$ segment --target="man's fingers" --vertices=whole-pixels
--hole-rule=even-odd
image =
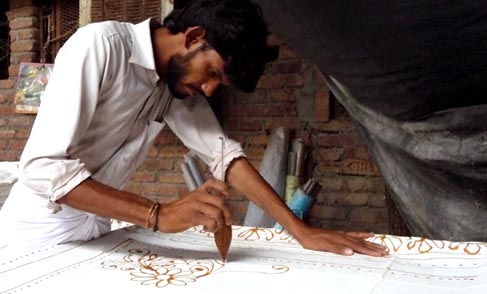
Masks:
[[[305,248],[316,250],[326,251],[342,255],[353,255],[354,253],[358,253],[378,257],[387,255],[387,251],[385,246],[366,241],[364,237],[370,237],[371,233],[348,233],[324,230],[314,228],[306,234],[307,238],[304,241]]]
[[[223,182],[218,180],[212,179],[206,181],[195,190],[204,193],[215,195],[217,195],[221,194],[225,196],[228,196],[228,186]]]
[[[225,219],[223,213],[223,211],[214,206],[210,205],[201,205],[199,209],[202,215],[200,219],[201,219],[200,223],[204,225],[206,231],[213,232],[217,231],[223,227],[226,223],[225,224]]]
[[[211,195],[200,191],[196,192],[192,192],[193,195],[185,200],[190,201],[194,201],[199,203],[206,204],[213,206],[217,208],[222,212],[225,225],[232,225],[233,221],[232,220],[232,214],[230,208],[227,204],[224,197],[221,195]]]
[[[360,244],[368,249],[380,252],[385,252],[387,251],[387,247],[383,245],[367,241],[365,238],[369,238],[374,236],[374,234],[373,233],[359,232],[348,232],[347,235],[354,237],[356,240],[356,242],[360,242]]]
[[[203,225],[206,231],[210,232],[214,232],[220,229],[225,225],[232,225],[232,216],[230,208],[226,203],[225,196],[228,195],[228,188],[225,183],[217,180],[208,180],[193,191],[189,193],[184,197],[174,202],[161,206],[160,213],[160,218],[163,223],[159,223],[160,230],[164,232],[178,232],[183,231],[195,225]]]
[[[387,255],[386,247],[382,245],[369,242],[363,239],[359,238],[355,238],[352,242],[347,243],[345,246],[357,253],[374,256],[382,256]]]

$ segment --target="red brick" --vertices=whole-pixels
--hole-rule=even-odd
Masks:
[[[239,120],[237,119],[227,119],[225,122],[226,130],[231,132],[234,131],[240,131],[239,126]]]
[[[328,191],[338,191],[342,189],[344,181],[343,180],[341,177],[334,176],[332,177],[326,177],[318,182],[321,184],[323,190]]]
[[[168,158],[181,157],[189,151],[188,148],[187,148],[183,146],[179,147],[167,146],[159,151],[159,156],[163,158]]]
[[[161,174],[158,179],[158,182],[162,183],[177,184],[185,184],[185,181],[182,172],[180,173],[169,173],[165,172]]]
[[[15,107],[12,103],[11,105],[0,105],[0,114],[4,115],[9,114],[15,114]]]
[[[18,161],[20,157],[20,153],[16,151],[3,151],[5,152],[0,152],[0,161]]]
[[[14,88],[15,84],[13,80],[9,79],[4,79],[6,80],[0,80],[0,89],[10,89]]]
[[[331,161],[337,161],[341,159],[343,154],[343,149],[341,148],[331,148],[321,149],[321,147],[319,151],[317,151],[320,160]]]
[[[150,172],[136,171],[133,176],[132,179],[133,182],[155,182],[156,178],[156,176],[154,172]]]
[[[257,88],[264,89],[277,89],[285,87],[298,87],[304,85],[304,80],[302,74],[274,74],[272,75],[263,75],[257,84]]]
[[[37,39],[39,35],[39,29],[37,28],[30,28],[26,29],[21,29],[16,31],[17,36],[18,40],[24,40]],[[14,41],[10,40],[12,41],[10,42],[16,42]]]
[[[30,133],[30,129],[26,129],[20,128],[18,130],[17,128],[16,138],[21,139],[27,139],[29,137]]]
[[[171,160],[163,158],[149,158],[144,161],[144,163],[143,168],[147,170],[171,170],[174,168],[174,164],[173,160]]]
[[[13,94],[5,93],[0,93],[0,103],[13,102]]]
[[[329,100],[330,102],[329,95],[329,90],[325,88],[320,88],[315,94],[315,105],[314,111],[315,121],[318,122],[328,122],[330,119],[330,112],[329,105],[330,107]]]
[[[296,88],[282,88],[280,89],[271,89],[271,100],[277,102],[291,102],[296,100]]]
[[[339,192],[336,192],[332,193],[328,193],[328,203],[333,205],[342,206],[362,206],[367,204],[368,200],[368,194],[366,193],[351,193]]]
[[[37,52],[19,52],[15,53],[12,53],[10,58],[11,62],[11,66],[9,68],[9,73],[11,78],[18,75],[18,71],[18,67],[21,62],[35,62],[39,60],[39,53]],[[17,73],[14,74],[15,70]]]
[[[262,148],[253,147],[251,148],[245,148],[245,152],[249,160],[252,159],[257,159],[261,160],[265,151],[265,150],[262,146]]]
[[[287,60],[289,61],[282,62],[278,62],[277,65],[277,72],[282,73],[302,73],[303,69],[303,64],[302,60]]]
[[[138,195],[141,195],[142,193],[142,184],[140,183],[130,182],[126,188],[125,187],[125,191]]]
[[[25,7],[34,6],[38,5],[38,0],[16,0],[14,1],[10,1],[10,8],[11,10],[20,8]]]
[[[6,148],[7,146],[7,140],[4,140],[0,139],[0,150],[4,150],[8,148]]]
[[[284,44],[284,43],[281,39],[274,35],[269,35],[267,39],[267,44],[271,46],[278,46]]]
[[[346,158],[350,158],[366,160],[370,160],[371,158],[371,156],[367,148],[363,147],[357,147],[353,148],[346,148],[345,151],[345,156]]]
[[[13,130],[0,130],[0,138],[5,139],[13,139],[15,136],[15,131]]]
[[[352,159],[348,159],[344,161],[343,166],[343,174],[362,175],[379,176],[380,174],[379,170],[375,164],[371,161],[361,160]]]
[[[387,223],[388,221],[388,216],[387,209],[383,208],[376,208],[358,207],[360,208],[356,208],[351,212],[350,219],[353,222],[371,223],[372,224]]]
[[[316,165],[316,168],[318,172],[325,174],[340,174],[341,172],[341,168],[339,163],[335,162],[325,161],[326,162],[321,162]]]
[[[23,115],[21,116],[17,116],[10,118],[9,123],[10,126],[15,127],[24,127],[29,126],[30,128],[32,124],[35,117],[30,115]]]
[[[244,117],[247,115],[247,111],[245,107],[242,107],[242,105],[230,105],[232,106],[225,107],[222,113],[225,117],[230,117],[235,118]]]
[[[382,178],[374,177],[355,176],[347,177],[347,185],[350,191],[355,192],[363,192],[361,191],[370,192],[385,192],[385,187]]]
[[[252,119],[240,119],[239,122],[238,127],[240,131],[258,131],[262,129],[262,124],[260,120]]]
[[[265,135],[256,135],[254,136],[250,135],[252,136],[247,136],[245,140],[246,144],[251,145],[267,145],[269,140],[269,136]]]
[[[19,18],[23,17],[36,16],[36,18],[39,13],[39,8],[34,6],[26,6],[28,7],[24,7],[13,9],[12,9],[8,12],[7,13],[9,17],[9,19]],[[23,0],[17,0],[14,2],[18,2]],[[27,5],[31,5],[32,3],[27,4]],[[23,2],[28,2],[29,1],[25,1]]]
[[[257,89],[251,93],[240,92],[228,93],[221,98],[225,104],[224,108],[230,105],[235,104],[246,104],[265,103],[269,102],[268,91],[267,89]]]
[[[355,127],[350,120],[351,119],[338,119],[334,118],[329,121],[325,123],[318,123],[314,125],[314,127],[317,131],[324,132],[345,132],[350,130],[354,128]]]
[[[226,132],[228,137],[238,142],[243,143],[245,142],[245,138],[247,138],[247,135],[245,134],[238,134],[230,132]]]
[[[314,206],[310,212],[310,215],[318,218],[330,220],[343,220],[347,219],[347,217],[348,213],[347,208],[343,207],[329,206]]]
[[[286,74],[284,77],[285,84],[283,84],[287,87],[300,87],[304,85],[304,79],[302,75],[300,74]]]
[[[298,110],[296,104],[292,104],[294,105],[288,105],[286,108],[286,116],[288,117],[292,116],[293,117],[297,117],[299,113],[298,114]]]
[[[156,144],[159,145],[172,145],[176,144],[179,140],[172,132],[168,133],[164,132],[160,134],[159,134],[156,140]]]
[[[387,207],[386,200],[386,198],[384,194],[377,194],[373,193],[375,194],[370,194],[369,197],[368,202],[369,206],[374,207]]]
[[[283,59],[298,58],[299,56],[292,50],[288,47],[284,45],[282,46],[280,46],[279,55],[280,58]]]
[[[158,148],[155,146],[151,146],[148,152],[147,157],[156,157],[158,154]]]
[[[12,53],[23,52],[27,52],[36,51],[40,50],[39,42],[36,40],[25,40],[23,41],[17,41],[11,44],[10,49]]]
[[[14,30],[28,28],[38,27],[39,21],[37,17],[26,17],[22,18],[17,18],[13,19],[9,22],[10,30]]]
[[[339,133],[337,134],[325,134],[319,137],[315,140],[315,144],[319,146],[334,147],[349,147],[356,146],[356,138],[351,135],[352,134],[346,133]]]
[[[8,75],[11,77],[18,77],[19,75],[19,65],[13,64],[11,64],[8,68]]]
[[[12,140],[8,142],[10,143],[9,144],[8,149],[11,150],[17,150],[22,151],[24,149],[26,142],[26,140]]]
[[[266,130],[272,130],[278,127],[286,127],[290,129],[299,129],[301,126],[301,122],[298,118],[292,117],[290,118],[281,118],[267,119],[264,126]]]
[[[260,79],[257,85],[257,88],[266,89],[271,89],[282,88],[286,83],[285,77],[281,75],[274,75],[264,74]]]
[[[142,186],[142,190],[144,195],[148,195],[167,196],[174,196],[176,192],[176,187],[172,184],[149,183],[148,183],[144,183]]]
[[[274,103],[273,105],[259,105],[255,104],[248,107],[248,116],[253,117],[274,117],[283,116],[285,115],[287,111],[287,107],[286,106],[282,104],[278,104]]]

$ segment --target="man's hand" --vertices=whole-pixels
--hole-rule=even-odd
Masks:
[[[161,232],[172,233],[180,232],[197,225],[203,225],[205,230],[209,232],[215,232],[221,229],[224,224],[228,225],[232,225],[232,218],[230,209],[226,203],[224,198],[228,195],[228,188],[225,183],[217,180],[208,180],[196,189],[192,191],[182,198],[174,202],[166,204],[161,204],[158,220],[158,227]]]
[[[374,233],[352,232],[331,231],[307,226],[306,229],[300,230],[300,236],[298,240],[304,248],[313,250],[326,251],[342,255],[352,255],[356,253],[379,257],[387,255],[386,247],[379,244],[372,243],[365,240],[365,238],[373,237]]]

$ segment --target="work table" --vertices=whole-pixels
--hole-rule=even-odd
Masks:
[[[349,257],[303,249],[287,232],[271,229],[233,226],[233,238],[227,262],[223,263],[220,259],[211,233],[204,232],[199,226],[177,234],[163,234],[132,226],[110,232],[103,237],[87,242],[77,242],[49,247],[18,255],[11,255],[8,248],[0,249],[0,293],[195,293],[199,292],[206,293],[288,293],[306,290],[311,293],[487,293],[487,243],[475,242],[452,242],[386,235],[378,235],[368,240],[386,245],[390,253],[387,257],[376,258],[357,254]]]

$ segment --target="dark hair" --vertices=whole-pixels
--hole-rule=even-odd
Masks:
[[[249,0],[193,0],[181,9],[176,9],[165,18],[163,25],[174,34],[186,31],[187,27],[198,26],[205,28],[206,32],[205,40],[221,55],[225,62],[225,71],[233,85],[246,92],[253,92],[258,81],[263,72],[266,63],[277,58],[277,47],[269,47],[267,43],[268,29],[263,17],[261,7]]]

